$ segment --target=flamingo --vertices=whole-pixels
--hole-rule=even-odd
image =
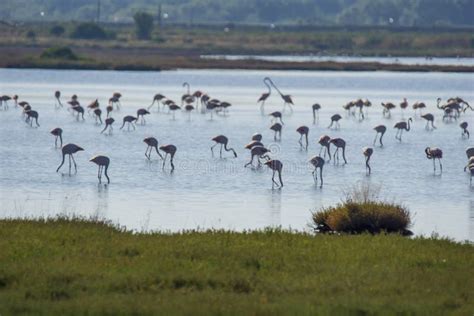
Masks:
[[[284,122],[282,120],[282,113],[280,111],[276,111],[269,114],[269,116],[273,116],[272,117],[271,121],[272,123],[278,119],[279,119],[279,120],[283,126],[284,124]]]
[[[97,99],[93,101],[87,106],[88,110],[88,112],[89,114],[91,110],[97,109],[99,108],[99,104],[98,99]]]
[[[299,126],[296,131],[300,134],[300,138],[298,142],[302,148],[303,146],[304,148],[303,144],[302,139],[303,141],[303,136],[305,136],[306,145],[305,147],[307,150],[308,146],[308,140],[309,128],[306,126]]]
[[[470,135],[469,131],[467,130],[468,124],[466,121],[463,122],[459,125],[462,130],[463,130],[462,133],[462,138],[464,138],[466,134],[468,139],[469,139]]]
[[[195,108],[192,104],[186,104],[184,108],[186,112],[188,115],[188,121],[192,120],[191,119],[191,112],[196,109]]]
[[[366,158],[366,172],[368,169],[368,173],[370,176],[371,172],[371,168],[369,164],[370,159],[373,153],[373,148],[368,147],[364,147],[362,152],[363,154]]]
[[[181,105],[183,105],[183,101],[188,98],[193,98],[193,97],[190,93],[190,86],[188,82],[184,82],[182,86],[187,88],[187,90],[186,94],[183,94],[181,98]],[[194,103],[194,100],[193,101]]]
[[[7,110],[8,108],[8,101],[12,99],[11,97],[7,95],[4,95],[0,97],[0,105],[1,107],[3,103],[4,105],[4,109]]]
[[[158,104],[158,112],[160,109],[160,101],[161,101],[166,98],[164,95],[158,93],[154,95],[152,103],[148,106],[148,110],[150,110],[153,106],[155,103],[156,101]]]
[[[350,114],[354,115],[354,113],[351,113],[351,109],[355,106],[355,102],[353,101],[351,101],[342,106],[345,111],[346,109],[346,112],[347,116],[352,115]]]
[[[425,153],[428,159],[432,159],[433,161],[434,172],[436,172],[436,167],[435,160],[438,159],[440,167],[441,173],[442,171],[442,167],[441,160],[443,156],[443,153],[441,149],[436,147],[426,147],[425,149]]]
[[[321,109],[321,105],[317,103],[316,103],[312,105],[313,119],[313,123],[314,125],[316,121],[316,117],[319,121],[319,110]]]
[[[57,168],[56,172],[58,172],[63,165],[65,161],[65,156],[68,155],[69,157],[69,174],[71,174],[71,159],[74,164],[75,170],[76,173],[77,171],[77,165],[74,159],[74,158],[73,154],[77,153],[79,151],[83,151],[84,149],[75,144],[71,143],[67,144],[62,147],[62,161],[58,168]]]
[[[358,99],[357,101],[356,99],[355,105],[358,109],[359,107],[359,119],[360,121],[365,119],[365,117],[363,111],[364,104],[365,104],[363,100],[362,99]]]
[[[397,132],[395,138],[399,140],[401,143],[402,139],[402,134],[403,130],[410,131],[410,122],[412,122],[412,118],[409,118],[407,122],[403,121],[396,123],[393,127],[397,129]]]
[[[110,114],[113,110],[113,106],[109,105],[106,107],[107,117],[106,115],[107,119],[110,115]]]
[[[332,160],[331,159],[330,146],[330,142],[331,138],[327,135],[323,135],[319,138],[318,142],[321,146],[319,156],[321,155],[321,151],[324,150],[324,158],[326,158],[326,152],[328,155],[329,159],[328,161]]]
[[[464,172],[466,172],[466,169],[470,168],[471,165],[474,165],[474,155],[472,158],[471,156],[468,160],[468,163],[467,164],[464,168]]]
[[[339,129],[340,128],[340,124],[339,121],[342,117],[342,116],[338,114],[335,114],[331,116],[331,122],[329,126],[327,127],[330,128],[331,128],[333,124],[334,122],[335,124],[335,129]]]
[[[388,114],[388,118],[392,117],[391,116],[391,110],[397,107],[392,103],[391,102],[383,103],[382,101],[381,105],[382,105],[384,109],[383,110],[383,115],[385,118],[386,114]]]
[[[57,145],[58,139],[60,140],[60,144],[59,148],[62,147],[63,142],[62,139],[62,134],[63,130],[61,128],[57,127],[50,131],[50,132],[54,137],[55,135],[55,148],[59,147]]]
[[[263,80],[267,80],[277,91],[280,95],[284,102],[283,112],[285,110],[287,105],[288,105],[292,113],[293,111],[292,105],[294,105],[291,95],[286,95],[282,94],[282,93],[269,77],[267,77]]]
[[[233,148],[227,148],[228,140],[229,139],[225,136],[223,135],[219,135],[211,139],[216,143],[211,147],[212,156],[214,156],[214,152],[213,151],[214,147],[220,144],[220,158],[222,158],[222,150],[224,147],[225,151],[232,151],[234,155],[235,158],[237,158],[237,154]]]
[[[102,124],[103,123],[101,118],[102,110],[100,108],[96,108],[95,110],[94,108],[94,112],[96,123]]]
[[[243,166],[246,167],[249,165],[253,165],[253,160],[256,155],[257,157],[258,167],[260,167],[261,163],[260,159],[263,158],[267,160],[270,160],[270,158],[267,153],[271,152],[266,148],[262,146],[253,146],[255,147],[251,147],[251,159],[248,163]]]
[[[149,115],[151,113],[146,109],[142,108],[137,110],[137,122],[141,117],[141,121],[140,121],[142,125],[146,124],[145,115]]]
[[[345,164],[347,164],[347,161],[345,156],[345,152],[346,142],[341,138],[334,138],[330,140],[330,143],[336,146],[336,150],[333,155],[334,161],[335,164],[337,159],[338,162],[339,160],[339,149],[343,148],[342,149],[342,154]]]
[[[268,78],[264,78],[263,82],[267,87],[268,91],[267,93],[263,93],[258,100],[256,104],[261,103],[260,107],[260,111],[263,116],[264,114],[264,108],[265,102],[267,99],[271,94],[271,87],[269,83],[267,81]]]
[[[168,145],[160,146],[159,149],[165,152],[165,155],[163,159],[163,164],[162,168],[164,169],[166,161],[167,156],[170,155],[170,160],[171,170],[172,172],[175,168],[173,162],[174,156],[177,150],[177,148],[175,145],[169,144]]]
[[[283,164],[278,160],[270,160],[264,163],[264,164],[269,167],[273,171],[272,180],[272,188],[274,187],[274,183],[275,184],[281,188],[283,187],[282,176],[281,176]],[[277,171],[278,173],[280,184],[280,185],[276,182],[274,178]]]
[[[40,126],[38,122],[38,119],[39,115],[37,111],[32,110],[28,110],[24,113],[26,114],[26,118],[25,122],[30,123],[30,126],[32,126],[33,120],[34,119],[37,126],[38,127]]]
[[[54,94],[56,101],[55,107],[57,108],[61,107],[62,109],[63,105],[60,99],[61,95],[61,93],[59,90],[54,92],[56,93]]]
[[[274,140],[277,141],[277,134],[279,135],[278,140],[281,140],[281,136],[282,126],[280,123],[275,123],[269,127],[269,128],[275,132],[274,136]]]
[[[412,105],[414,106],[412,106],[415,112],[415,117],[416,115],[416,111],[419,110],[421,116],[422,110],[422,109],[426,108],[426,104],[423,102],[417,102]]]
[[[79,118],[82,114],[82,120],[85,120],[84,115],[84,108],[82,106],[78,105],[74,106],[71,108],[78,113],[77,114],[76,120],[79,121]]]
[[[18,95],[15,95],[11,98],[14,100],[15,106],[16,108],[18,105]]]
[[[472,179],[474,176],[474,162],[470,164],[469,163],[468,168],[470,172],[470,185],[472,185]]]
[[[320,188],[322,188],[323,184],[323,179],[322,175],[323,167],[325,163],[325,160],[319,156],[313,156],[309,161],[314,167],[314,169],[312,173],[316,185],[317,183],[317,170],[319,167],[320,173],[320,178],[321,182],[320,184]]]
[[[107,118],[106,117],[105,124],[106,124],[104,129],[101,132],[101,134],[107,130],[108,127],[109,129],[109,134],[111,133],[113,129],[112,124],[113,124],[115,120],[111,117]]]
[[[118,110],[119,110],[121,106],[120,99],[122,96],[122,94],[118,92],[115,92],[109,100],[109,105],[111,105],[113,107],[115,105],[117,109]]]
[[[102,171],[104,172],[105,176],[107,179],[108,184],[110,184],[110,179],[107,173],[108,168],[110,163],[110,159],[106,156],[100,155],[99,155],[92,157],[89,161],[94,163],[99,166],[98,167],[98,173],[99,185],[101,182],[102,175]]]
[[[170,104],[169,106],[169,110],[171,110],[173,114],[173,120],[175,120],[175,112],[180,109],[181,109],[181,107],[173,103],[174,104]]]
[[[142,140],[147,144],[147,148],[145,152],[145,156],[146,156],[148,160],[151,160],[151,153],[153,148],[155,148],[156,152],[160,157],[162,160],[163,158],[163,157],[158,150],[158,142],[156,138],[152,137],[148,137]]]
[[[134,130],[136,129],[134,123],[137,119],[136,117],[129,115],[128,115],[123,118],[123,124],[120,129],[121,131],[127,122],[128,123],[127,128],[128,132],[130,129],[130,125],[132,126]]]
[[[409,104],[406,98],[403,98],[403,100],[400,104],[400,109],[401,107],[402,113],[404,112],[409,105]]]
[[[427,121],[425,128],[425,129],[429,130],[429,125],[431,122],[431,130],[436,129],[436,127],[434,125],[434,115],[430,113],[427,113],[420,116]]]
[[[377,132],[376,133],[373,144],[375,145],[377,138],[377,137],[380,132],[380,139],[379,137],[380,146],[383,147],[382,139],[386,131],[386,126],[384,125],[378,125],[373,129]]]

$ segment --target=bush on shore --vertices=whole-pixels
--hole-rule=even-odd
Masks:
[[[73,60],[78,60],[78,56],[73,52],[71,48],[62,46],[58,46],[60,47],[52,47],[47,49],[43,51],[40,57],[42,58],[51,59]]]
[[[313,226],[315,231],[325,233],[331,232],[336,233],[345,233],[354,234],[367,233],[375,234],[384,232],[391,233],[399,233],[403,235],[411,235],[412,233],[408,229],[411,223],[410,213],[407,208],[401,205],[377,200],[378,192],[364,185],[354,187],[347,195],[343,202],[331,207],[321,209],[313,214]]]

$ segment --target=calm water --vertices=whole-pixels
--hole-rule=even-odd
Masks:
[[[444,58],[407,57],[372,57],[350,56],[337,56],[303,55],[279,55],[275,56],[267,55],[204,55],[200,58],[211,59],[217,59],[238,60],[253,59],[280,62],[325,62],[329,61],[345,63],[360,63],[375,62],[385,64],[419,65],[443,65],[466,66],[474,66],[474,58],[452,58],[448,57]]]
[[[474,145],[473,140],[463,140],[457,123],[443,124],[434,103],[437,97],[461,96],[474,104],[474,78],[472,74],[427,73],[343,72],[175,71],[161,72],[56,71],[1,69],[0,74],[0,94],[19,94],[21,100],[27,100],[40,114],[40,128],[31,128],[22,121],[19,108],[0,112],[0,171],[0,217],[48,216],[59,214],[95,215],[107,218],[131,229],[143,230],[156,229],[173,231],[196,228],[222,228],[238,230],[274,226],[306,230],[311,217],[311,211],[340,201],[346,188],[363,181],[381,187],[381,197],[406,204],[414,215],[413,232],[428,235],[434,232],[459,240],[474,240],[474,187],[469,187],[469,176],[462,170],[466,162],[465,148]],[[205,115],[194,113],[190,122],[184,114],[178,112],[174,121],[170,115],[155,112],[147,117],[147,124],[129,132],[119,130],[122,117],[150,104],[152,96],[159,92],[178,101],[184,90],[181,85],[184,81],[190,82],[193,90],[200,89],[215,97],[233,104],[227,117],[217,117],[212,121]],[[86,122],[78,122],[65,110],[55,111],[53,96],[55,89],[61,90],[65,101],[75,92],[84,106],[97,97],[103,106],[114,91],[122,92],[122,111],[113,113],[116,120],[114,134],[109,136],[99,134],[101,129],[86,113]],[[285,93],[293,94],[296,105],[294,115],[286,115],[282,141],[273,144],[269,117],[261,116],[255,102],[266,89],[261,80],[269,74]],[[396,109],[391,119],[384,119],[381,114],[380,101],[400,102],[405,96],[412,103],[420,99],[428,104],[428,111],[436,114],[438,129],[433,132],[426,132],[423,120],[415,119],[411,132],[404,134],[402,144],[394,139],[395,131],[391,128],[401,117],[400,109]],[[314,185],[307,159],[320,151],[315,139],[326,133],[333,137],[343,137],[347,142],[347,166],[327,164],[324,170],[325,185],[322,190]],[[243,148],[254,132],[262,132],[263,141],[284,164],[283,177],[286,186],[281,190],[272,190],[270,170],[242,168],[249,158],[249,152]],[[78,172],[74,177],[54,172],[61,160],[60,151],[54,148],[54,138],[48,131],[57,126],[63,127],[65,143],[74,142],[86,150],[77,154]],[[146,161],[144,154],[146,146],[141,140],[148,136],[155,136],[161,144],[172,143],[178,147],[175,172],[162,171],[160,160]],[[362,147],[372,145],[375,124],[388,125],[384,148],[376,147],[372,159],[372,176],[366,177]],[[368,119],[362,122],[346,116],[340,105],[359,97],[370,99],[374,105],[369,111]],[[211,137],[224,133],[238,153],[238,159],[211,158]],[[112,183],[107,187],[97,185],[97,167],[87,160],[98,152],[111,157],[110,174]],[[433,175],[432,162],[426,159],[423,151],[426,146],[439,146],[445,151],[442,176]],[[300,150],[295,129],[302,124],[310,126],[310,145],[308,152]],[[340,131],[328,130],[329,118],[334,112],[343,115]],[[312,125],[311,104],[318,102],[323,106],[318,124]],[[282,104],[278,95],[272,95],[267,104],[266,111],[281,110]],[[473,111],[461,118],[469,122],[473,133]],[[413,115],[411,108],[403,117]]]

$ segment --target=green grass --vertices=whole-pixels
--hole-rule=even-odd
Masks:
[[[0,220],[0,314],[64,315],[69,314],[191,314],[195,315],[226,314],[244,315],[317,314],[352,315],[379,314],[472,315],[474,308],[473,275],[474,253],[473,245],[456,243],[441,239],[406,238],[397,235],[319,236],[274,230],[240,233],[219,231],[189,232],[178,234],[144,234],[128,232],[109,225],[79,220],[57,219],[53,221]]]

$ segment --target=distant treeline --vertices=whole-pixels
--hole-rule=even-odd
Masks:
[[[148,12],[164,23],[215,24],[229,23],[240,24],[269,24],[314,25],[383,25],[406,26],[474,26],[474,0],[74,0],[0,0],[0,20],[9,22],[13,21],[64,20],[93,21],[99,16],[102,22],[133,22],[133,14],[139,11]]]

